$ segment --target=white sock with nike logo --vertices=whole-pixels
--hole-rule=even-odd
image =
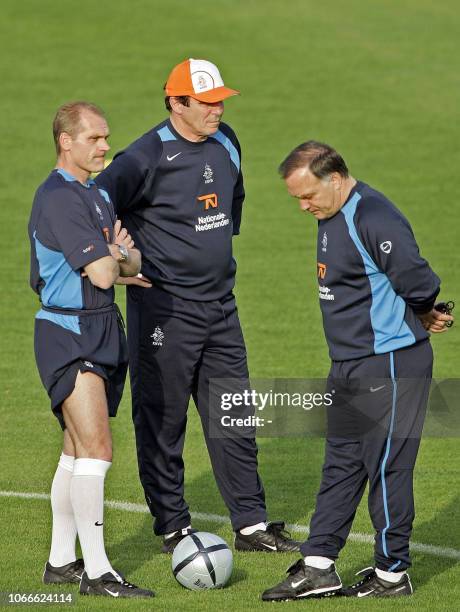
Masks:
[[[406,573],[405,571],[399,572],[390,572],[384,571],[376,567],[375,572],[376,570],[376,575],[383,580],[384,580],[391,583],[398,583],[401,579]]]
[[[328,558],[321,556],[306,556],[304,559],[306,565],[313,567],[317,569],[327,569],[335,562]]]
[[[79,458],[75,460],[73,474],[70,487],[70,494],[85,566],[85,571],[90,579],[97,578],[107,572],[114,572],[105,551],[103,532],[104,498],[104,478],[112,462],[88,458]]]
[[[256,532],[257,531],[266,531],[267,529],[267,523],[265,522],[260,522],[260,523],[240,529],[239,532],[243,535],[250,535]]]
[[[73,509],[70,497],[70,486],[73,473],[74,461],[74,457],[62,453],[54,476],[51,488],[52,526],[52,535],[49,562],[53,567],[61,567],[70,563],[76,560],[75,547],[76,542],[77,530]]]

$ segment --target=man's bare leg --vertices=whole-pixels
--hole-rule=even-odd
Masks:
[[[78,372],[74,390],[63,404],[63,416],[76,456],[70,488],[70,495],[84,561],[84,570],[80,583],[80,594],[128,598],[153,597],[154,593],[128,582],[113,569],[106,555],[103,536],[104,480],[112,459],[112,444],[104,380],[91,372]],[[65,437],[66,449],[71,450],[70,441]]]
[[[104,479],[112,461],[112,445],[104,380],[91,372],[78,372],[74,390],[70,396],[64,401],[62,409],[69,438],[65,437],[65,448],[70,450],[73,446],[75,450],[75,459],[70,487],[70,496],[84,560],[86,573],[90,579],[97,578],[108,572],[114,571],[106,555],[103,537]]]

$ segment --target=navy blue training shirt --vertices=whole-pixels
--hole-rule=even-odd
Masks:
[[[192,142],[185,139],[175,130],[169,119],[155,127],[115,156],[114,160],[96,179],[97,184],[107,190],[124,227],[128,229],[142,255],[142,272],[157,286],[181,298],[200,301],[210,301],[219,299],[231,292],[234,286],[236,267],[232,254],[232,236],[239,233],[244,192],[238,140],[229,126],[221,123],[218,132],[201,142]]]
[[[31,248],[30,286],[38,294],[43,305],[54,308],[69,309],[95,309],[111,305],[114,301],[114,288],[103,290],[92,284],[88,277],[81,277],[83,267],[96,260],[110,255],[107,243],[111,241],[115,219],[114,209],[106,192],[98,188],[92,179],[85,186],[71,175],[62,169],[54,170],[36,192],[28,228]],[[45,311],[40,311],[36,316],[66,323],[66,319]]]
[[[358,182],[352,190],[347,201],[338,213],[331,218],[319,221],[318,227],[317,262],[317,272],[319,285],[319,297],[325,333],[331,358],[339,361],[359,358],[389,352],[410,345],[429,337],[416,314],[431,311],[440,289],[440,280],[421,256],[409,222],[395,206],[383,195],[364,183]]]

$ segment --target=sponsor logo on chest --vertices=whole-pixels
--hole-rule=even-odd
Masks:
[[[325,279],[327,268],[326,264],[318,262],[317,263],[317,275],[319,279]]]
[[[206,215],[197,217],[197,222],[195,225],[195,231],[200,232],[214,230],[227,226],[230,222],[230,220],[224,212],[218,212],[220,213]],[[218,197],[216,193],[201,195],[197,197],[198,202],[202,205],[205,211],[215,212],[213,210],[218,208]]]
[[[213,193],[209,194],[203,195],[202,196],[198,196],[197,198],[199,202],[204,202],[204,210],[208,210],[210,208],[217,208],[218,206],[218,199],[217,194]]]
[[[334,301],[335,297],[331,291],[329,287],[323,285],[319,285],[319,300]],[[327,265],[321,262],[317,262],[317,276],[320,281],[326,278],[327,269]]]

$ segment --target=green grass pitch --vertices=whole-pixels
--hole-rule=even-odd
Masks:
[[[460,281],[458,243],[460,214],[458,205],[460,74],[458,3],[453,0],[393,0],[315,2],[311,0],[203,0],[199,2],[146,0],[59,1],[2,0],[0,25],[1,243],[2,256],[0,402],[1,418],[0,491],[47,493],[58,456],[61,435],[38,379],[33,356],[33,320],[38,301],[28,287],[28,246],[26,227],[33,194],[54,163],[51,121],[57,106],[70,99],[90,99],[106,109],[112,131],[111,144],[114,153],[165,117],[161,89],[171,66],[187,57],[205,57],[219,64],[227,84],[243,92],[226,103],[226,120],[234,127],[242,143],[247,192],[241,236],[234,241],[239,268],[236,291],[253,377],[324,377],[329,366],[315,290],[315,221],[299,213],[295,201],[290,201],[275,170],[290,148],[311,137],[331,143],[345,156],[353,175],[384,191],[410,219],[423,254],[442,278],[442,297],[457,300]],[[317,600],[302,604],[314,610],[454,610],[458,605],[460,541],[458,438],[424,438],[415,473],[416,516],[413,541],[439,549],[416,548],[411,575],[416,591],[412,598],[394,602]],[[148,515],[108,508],[106,536],[109,558],[135,582],[155,589],[157,596],[151,603],[116,602],[88,598],[77,600],[76,609],[183,610],[191,611],[263,609],[260,592],[278,581],[294,556],[236,554],[232,583],[220,592],[190,593],[176,583],[170,571],[170,559],[160,554]],[[319,480],[323,448],[321,439],[260,439],[260,470],[265,483],[270,518],[308,525]],[[50,512],[48,501],[0,496],[1,592],[64,592],[40,584],[49,544]],[[107,499],[141,504],[128,391],[113,425],[115,457],[106,485]],[[186,450],[187,475],[186,492],[192,511],[227,516],[214,483],[195,411],[191,405]],[[459,372],[458,331],[455,325],[450,333],[433,339],[437,378],[455,378]],[[348,543],[337,566],[345,582],[372,561],[372,545],[355,539]],[[194,526],[233,539],[228,523],[199,519]],[[365,500],[359,509],[352,532],[372,533]]]

